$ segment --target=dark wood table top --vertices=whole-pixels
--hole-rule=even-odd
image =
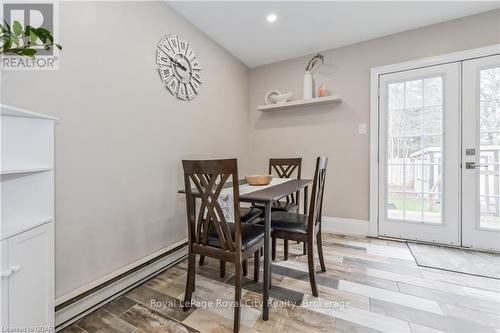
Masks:
[[[312,183],[312,180],[306,179],[290,179],[292,180],[283,183],[268,187],[248,193],[240,195],[240,201],[245,202],[271,202],[276,201],[293,193],[297,191],[302,189]]]
[[[263,203],[276,201],[306,187],[312,183],[312,180],[308,179],[290,179],[289,181],[271,186],[248,193],[240,195],[240,202],[261,202]],[[198,194],[197,189],[192,189],[193,195],[197,196]],[[242,180],[238,183],[242,185],[246,184],[246,180]],[[224,185],[225,188],[233,185],[229,182]],[[179,193],[185,193],[185,189],[177,191]]]

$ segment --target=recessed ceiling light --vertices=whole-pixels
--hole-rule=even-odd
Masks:
[[[277,16],[274,14],[269,14],[267,17],[267,21],[271,23],[275,22],[277,20]]]

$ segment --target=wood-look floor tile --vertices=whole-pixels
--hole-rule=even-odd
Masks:
[[[394,291],[398,291],[398,287],[397,283],[389,279],[380,278],[374,277],[369,276],[364,273],[353,273],[332,269],[327,266],[327,270],[324,274],[331,277],[336,279],[341,280],[349,281],[387,290]]]
[[[464,274],[458,274],[454,272],[450,272],[446,271],[429,268],[421,268],[422,277],[432,280],[436,280],[470,287],[475,288],[489,290],[500,294],[500,280],[496,279],[480,277]]]
[[[401,293],[403,293],[416,296],[434,300],[440,302],[459,305],[465,308],[470,308],[495,314],[500,312],[500,306],[498,303],[477,299],[472,299],[469,297],[457,294],[450,291],[444,291],[417,286],[401,283],[399,283],[399,289]]]
[[[309,281],[309,274],[307,270],[299,270],[287,267],[287,262],[285,262],[280,264],[276,264],[272,266],[272,270],[273,274],[278,274],[287,277],[293,278],[299,280],[305,281]],[[338,280],[325,275],[325,274],[318,272],[316,276],[316,280],[317,284],[336,289],[338,285]]]
[[[103,308],[104,309],[112,314],[116,316],[119,316],[126,311],[134,306],[137,302],[125,296],[121,296],[117,298],[106,304]]]
[[[290,333],[302,332],[315,333],[333,333],[335,318],[324,314],[301,307],[284,307],[280,308],[270,308],[270,316],[268,321],[263,321],[261,317],[253,327],[257,330],[263,332]]]
[[[150,309],[174,319],[180,321],[184,320],[194,309],[194,308],[186,312],[183,311],[183,307],[180,300],[159,292],[143,285],[134,289],[125,295],[129,298],[137,302]]]
[[[90,333],[130,333],[134,331],[135,327],[131,325],[114,315],[108,312],[103,309],[99,309],[88,316],[79,321],[77,325],[87,332]]]
[[[200,308],[195,311],[188,317],[183,321],[183,324],[196,329],[204,333],[233,333],[233,318],[227,318],[207,309]],[[240,326],[240,333],[254,333],[258,332],[258,331],[241,323]]]
[[[86,333],[85,331],[75,324],[73,324],[59,331],[59,333]]]
[[[372,277],[380,278],[417,286],[425,287],[431,289],[455,293],[461,295],[493,302],[500,302],[500,295],[497,293],[485,290],[461,286],[456,285],[456,284],[416,277],[408,276],[376,269],[368,268],[367,270],[367,274]]]
[[[318,292],[321,297],[328,300],[337,302],[340,304],[347,304],[356,308],[368,310],[369,308],[369,298],[365,296],[355,294],[319,285],[318,288]],[[280,285],[282,287],[309,295],[312,295],[310,283],[303,281],[290,278],[284,278]]]
[[[281,287],[278,285],[273,285],[270,291],[270,297],[271,297],[280,301],[285,301],[294,304],[298,305],[302,302],[303,294],[299,292]],[[255,282],[252,280],[243,277],[242,282],[242,288],[248,290],[255,292],[259,292],[262,293],[263,287],[262,282]],[[231,278],[227,283],[234,286],[234,278]]]
[[[352,250],[356,252],[366,253],[367,249],[365,245],[362,246],[358,245],[352,245],[328,240],[322,242],[323,246],[333,250],[337,248]]]
[[[164,275],[160,275],[144,283],[144,285],[150,288],[160,292],[169,296],[176,297],[181,294],[185,291],[185,286],[187,274],[185,271],[180,270],[184,274],[175,274],[175,277],[168,277]]]
[[[477,309],[470,307],[466,307],[458,305],[454,303],[446,303],[442,302],[440,305],[442,309],[444,314],[451,317],[462,318],[466,318],[471,321],[481,324],[497,328],[500,328],[500,305],[497,312],[495,313],[485,311],[481,311]]]
[[[193,333],[198,331],[183,324],[177,321],[162,315],[159,313],[151,310],[139,304],[137,304],[119,317],[122,319],[132,325],[142,332],[147,333]]]
[[[370,311],[368,311],[353,307],[349,307],[339,308],[329,300],[318,297],[317,298],[307,295],[306,295],[303,302],[303,306],[312,310],[316,311],[363,326],[366,326],[373,329],[387,332],[410,333],[409,325],[407,321],[380,314]]]
[[[386,290],[348,281],[344,281],[340,280],[338,289],[341,290],[369,297],[387,301],[395,304],[399,304],[437,314],[442,315],[443,313],[438,303],[435,301],[424,298],[414,296]]]
[[[394,263],[389,263],[379,262],[357,258],[344,257],[343,264],[348,267],[362,269],[366,272],[366,268],[368,267],[400,274],[408,275],[412,276],[423,277],[422,269],[418,267],[409,267],[406,265],[397,265]]]
[[[443,331],[439,330],[424,326],[412,323],[410,323],[410,328],[412,333],[446,333]],[[479,333],[478,331],[477,333]]]
[[[335,319],[334,333],[379,333],[382,331],[377,330],[364,326],[355,323],[340,319]]]
[[[443,316],[428,312],[404,306],[400,304],[396,304],[376,299],[370,299],[370,310],[379,314],[410,322],[427,327],[450,332],[461,332],[465,333],[476,332],[486,333],[490,332],[494,332],[494,329],[468,320],[446,316]]]

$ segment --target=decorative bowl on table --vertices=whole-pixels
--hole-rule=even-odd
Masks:
[[[293,95],[292,91],[288,93],[276,94],[270,96],[269,99],[273,102],[278,104],[280,103],[284,103],[290,100]]]
[[[250,176],[246,176],[246,180],[249,185],[257,186],[261,186],[270,184],[273,177],[272,175],[252,175]]]

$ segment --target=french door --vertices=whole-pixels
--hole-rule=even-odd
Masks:
[[[478,248],[500,250],[500,91],[500,56],[491,56],[463,62],[463,147],[462,180],[463,184],[462,231],[462,237],[463,245]]]
[[[379,161],[379,235],[458,245],[460,241],[459,223],[460,159],[460,63],[453,63],[383,75],[380,76]]]
[[[491,56],[382,75],[379,78],[379,213],[378,221],[379,235],[500,251],[500,56]]]

